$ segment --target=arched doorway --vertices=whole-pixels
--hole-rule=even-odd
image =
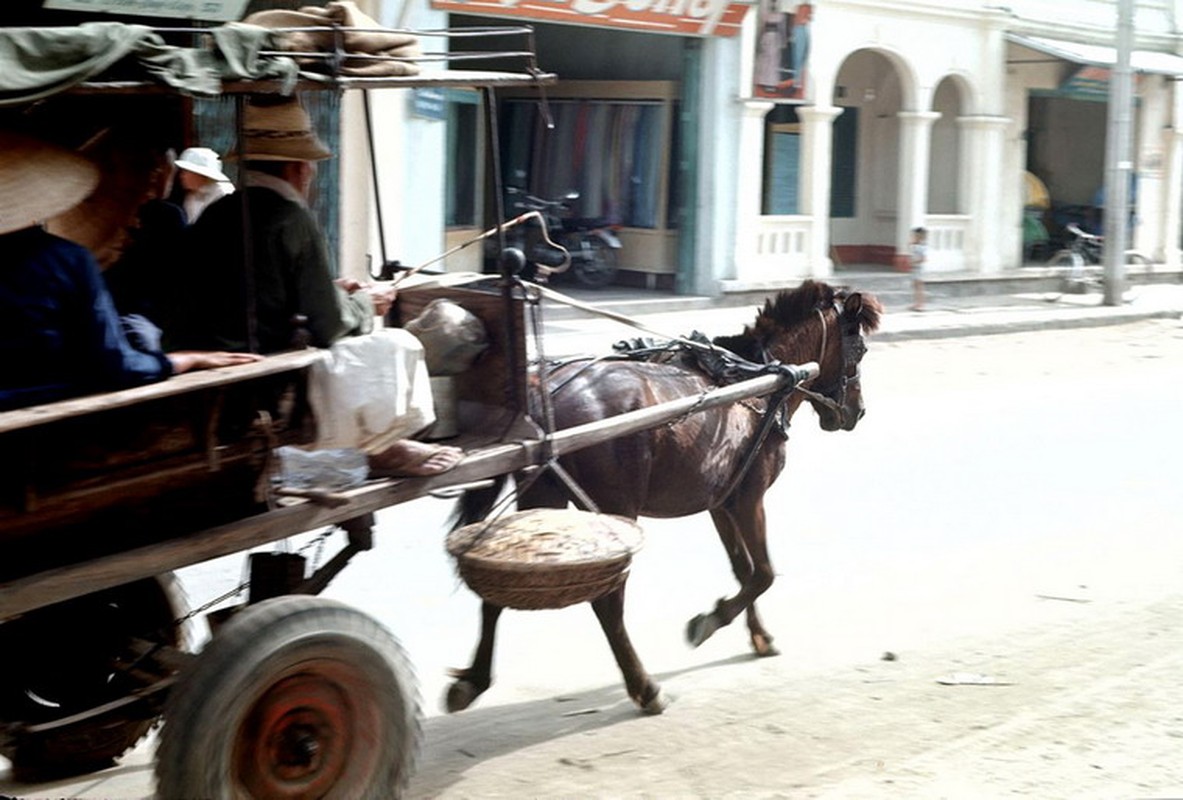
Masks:
[[[962,130],[958,121],[964,112],[963,91],[959,80],[951,76],[945,78],[938,85],[933,100],[933,111],[940,115],[934,122],[931,135],[928,190],[928,214],[951,215],[963,214],[968,211],[966,198],[963,189],[965,178],[962,167],[964,163]]]
[[[899,112],[909,104],[911,81],[893,55],[870,49],[853,52],[842,64],[835,80],[833,103],[843,111],[833,122],[832,180],[830,208],[831,230],[831,255],[836,269],[891,265],[897,249],[897,220],[899,215],[901,134]]]

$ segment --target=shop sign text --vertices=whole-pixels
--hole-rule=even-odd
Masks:
[[[432,6],[437,9],[459,13],[499,15],[539,21],[549,21],[628,29],[647,32],[705,36],[731,36],[737,34],[748,5],[724,0],[432,0]]]

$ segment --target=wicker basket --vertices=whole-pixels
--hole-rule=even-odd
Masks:
[[[558,608],[596,599],[625,582],[633,553],[641,547],[641,530],[633,521],[617,516],[572,510],[535,509],[507,515],[496,520],[469,525],[452,532],[447,539],[447,550],[456,558],[460,574],[468,586],[486,601],[505,607],[528,610]]]

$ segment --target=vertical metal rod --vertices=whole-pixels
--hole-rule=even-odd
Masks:
[[[243,272],[242,279],[244,288],[247,343],[248,351],[254,353],[259,352],[255,278],[250,208],[248,200],[249,184],[247,164],[249,160],[246,150],[245,125],[245,115],[247,96],[238,94],[235,99],[237,148],[239,156],[239,185],[238,189],[243,253]]]
[[[370,272],[373,279],[381,279],[385,277],[385,271],[389,263],[385,231],[385,220],[382,208],[380,184],[373,129],[370,95],[369,89],[362,92],[367,141],[367,146],[371,170],[377,227],[380,247],[381,263],[378,275],[374,275],[372,268]]]
[[[499,267],[506,260],[500,256],[505,248],[505,232],[499,225],[504,218],[504,208],[496,96],[493,86],[483,88],[487,144],[494,191],[493,203],[498,224],[498,243]],[[525,322],[514,315],[514,294],[518,281],[517,277],[502,271],[501,285],[505,311],[504,316],[510,383],[512,394],[512,407],[520,414],[526,413],[526,399],[519,390],[518,376],[524,373],[524,364],[520,363],[519,354],[514,344],[519,338],[516,333]]]
[[[502,176],[497,112],[496,107],[496,96],[492,87],[485,87],[482,92],[484,104],[487,149],[493,189],[494,214],[498,228],[498,254],[505,249],[505,230],[499,226],[505,221],[504,190]]]
[[[1129,207],[1132,167],[1130,140],[1132,123],[1132,75],[1130,65],[1130,55],[1133,39],[1133,0],[1118,0],[1118,18],[1116,34],[1117,59],[1110,77],[1105,161],[1104,260],[1104,304],[1112,306],[1121,304],[1125,282],[1125,259],[1130,220]]]

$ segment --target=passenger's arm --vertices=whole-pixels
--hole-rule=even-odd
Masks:
[[[102,389],[123,388],[163,380],[173,373],[173,365],[163,353],[138,351],[130,345],[124,332],[112,299],[103,281],[96,262],[88,251],[80,248],[75,251],[75,272],[86,308],[80,309],[83,318],[77,321],[80,327],[77,352],[85,362],[72,366],[88,378],[85,382]]]
[[[176,351],[167,354],[174,374],[180,374],[185,372],[231,366],[256,362],[264,358],[258,354],[212,351]]]
[[[297,312],[307,318],[307,327],[313,347],[326,347],[348,332],[348,324],[344,317],[338,288],[333,284],[325,242],[311,216],[305,213],[293,219],[288,231],[291,278],[296,293],[295,304]]]

